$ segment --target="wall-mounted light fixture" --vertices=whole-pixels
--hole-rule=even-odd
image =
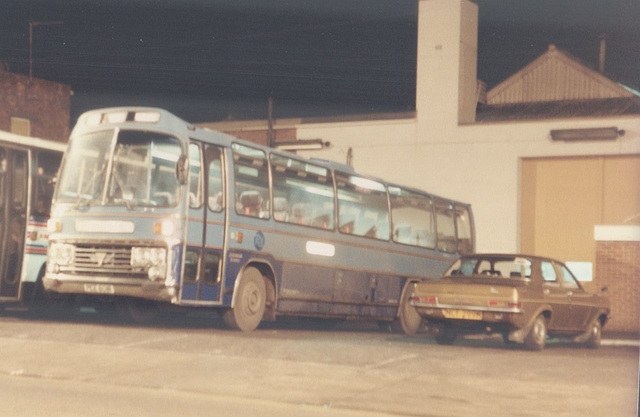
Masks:
[[[279,142],[275,143],[275,148],[277,149],[290,151],[307,150],[321,150],[330,146],[330,142],[326,142],[321,139],[304,139],[302,140],[287,141]]]
[[[555,141],[587,141],[610,140],[614,140],[625,134],[625,130],[620,130],[616,127],[607,127],[603,128],[568,129],[550,130],[551,137]]]

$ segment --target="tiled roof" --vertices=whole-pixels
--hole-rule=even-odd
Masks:
[[[554,45],[550,45],[547,51],[529,64],[487,92],[487,103],[491,105],[525,103],[549,102],[553,101],[594,100],[636,96],[638,94],[602,74],[590,68],[579,60],[568,53],[557,49]]]
[[[489,105],[478,105],[476,116],[476,122],[547,119],[552,118],[595,117],[601,117],[625,115],[640,115],[640,96],[618,98],[586,100],[571,100]]]

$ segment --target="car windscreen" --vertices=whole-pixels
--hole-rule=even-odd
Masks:
[[[464,257],[454,263],[445,274],[447,276],[474,276],[525,278],[530,278],[532,261],[524,257]]]

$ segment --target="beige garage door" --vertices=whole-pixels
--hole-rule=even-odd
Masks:
[[[521,247],[523,252],[555,257],[566,261],[595,262],[594,225],[607,225],[640,224],[640,154],[631,156],[563,158],[524,159],[522,164],[521,233]]]

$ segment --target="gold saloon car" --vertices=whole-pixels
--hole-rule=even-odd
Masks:
[[[601,332],[610,315],[609,300],[601,294],[606,291],[606,286],[597,294],[586,292],[573,274],[564,264],[554,259],[517,254],[475,254],[462,257],[452,265],[441,279],[415,283],[411,293],[405,299],[426,322],[439,344],[453,344],[457,336],[465,334],[494,333],[502,334],[504,341],[508,343],[523,343],[528,349],[539,350],[544,348],[547,336],[568,337],[593,348],[600,346]]]

